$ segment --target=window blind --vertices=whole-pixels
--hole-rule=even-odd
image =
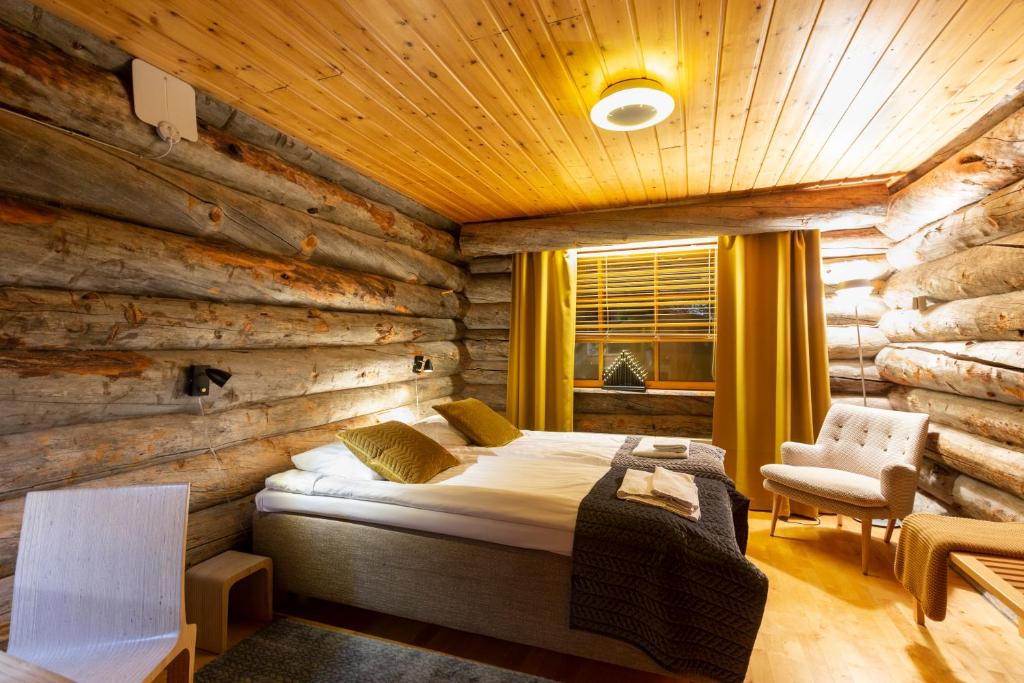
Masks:
[[[716,246],[704,244],[642,251],[580,252],[577,261],[577,291],[576,336],[579,340],[689,341],[714,339],[715,317]]]

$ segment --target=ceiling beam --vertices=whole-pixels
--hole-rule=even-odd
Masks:
[[[539,218],[506,220],[466,224],[461,230],[460,247],[463,254],[470,257],[584,247],[638,243],[697,236],[745,234],[805,229],[836,230],[870,227],[885,220],[889,194],[884,182],[817,189],[805,189],[753,194],[740,197],[724,197],[695,202],[565,214]]]

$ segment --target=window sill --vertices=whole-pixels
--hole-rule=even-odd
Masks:
[[[634,396],[655,395],[678,396],[709,397],[715,397],[715,391],[701,390],[657,389],[649,389],[645,392],[638,392],[619,390],[607,390],[599,388],[579,387],[574,387],[574,393],[598,393],[628,395]]]

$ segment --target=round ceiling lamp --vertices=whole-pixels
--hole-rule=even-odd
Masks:
[[[656,125],[666,119],[674,111],[675,103],[671,95],[666,92],[659,82],[648,79],[630,79],[609,86],[603,93],[601,99],[591,108],[591,118],[594,124],[603,129],[615,131],[633,131]]]

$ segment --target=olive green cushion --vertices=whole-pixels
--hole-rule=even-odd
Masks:
[[[502,446],[523,436],[522,432],[504,417],[474,397],[462,400],[434,406],[434,410],[441,414],[454,427],[461,432],[475,445],[489,447]]]
[[[381,424],[339,432],[338,437],[364,464],[387,480],[400,483],[424,483],[443,471],[458,464],[457,460],[441,445],[410,426],[396,421],[390,421]]]

